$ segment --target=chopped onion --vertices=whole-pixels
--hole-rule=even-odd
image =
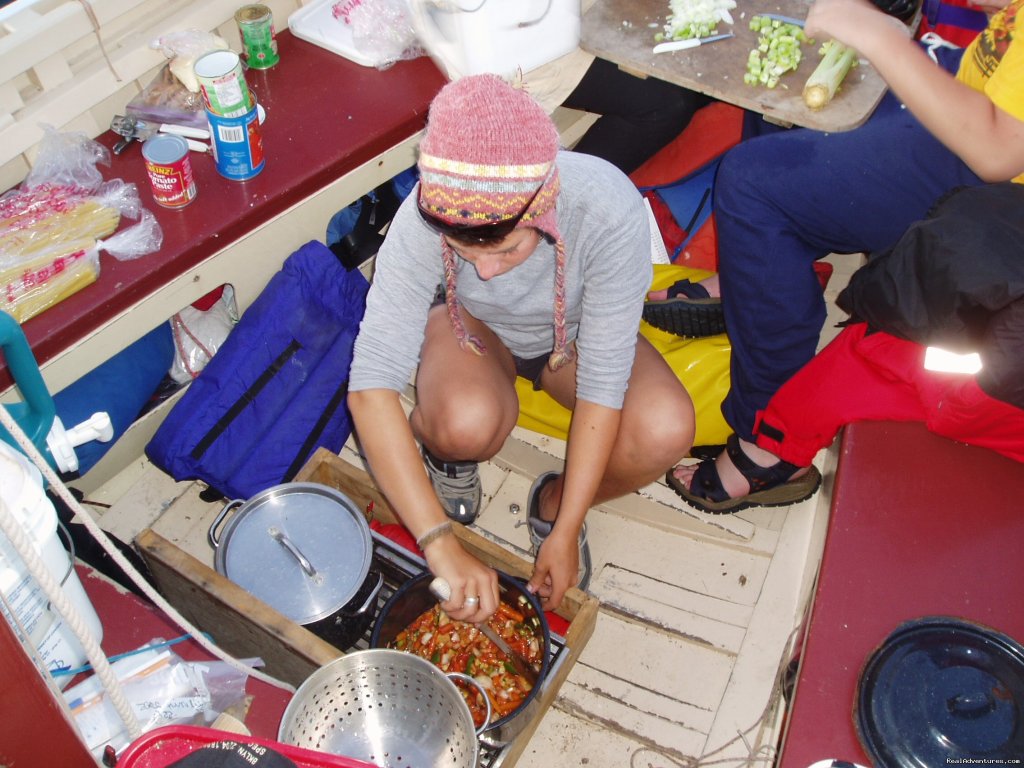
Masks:
[[[665,40],[676,40],[705,37],[714,33],[719,22],[733,23],[729,11],[737,7],[735,0],[670,0],[669,6],[670,12],[664,27],[664,34],[659,38]]]

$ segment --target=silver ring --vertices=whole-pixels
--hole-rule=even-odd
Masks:
[[[469,596],[465,598],[464,604],[470,606],[476,606],[480,603],[480,598],[476,596]]]

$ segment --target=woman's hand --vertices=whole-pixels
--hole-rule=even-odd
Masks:
[[[578,532],[570,532],[566,529],[560,530],[557,523],[541,546],[536,558],[533,574],[527,585],[527,590],[539,596],[543,610],[555,610],[559,607],[566,591],[577,584],[579,560]]]
[[[868,0],[816,0],[810,9],[804,27],[806,35],[820,42],[831,38],[851,47],[870,59],[872,55],[872,42],[883,39],[895,31],[902,37],[910,39],[910,29],[901,21],[884,13]]]
[[[450,616],[458,620],[474,623],[484,622],[497,610],[499,599],[498,577],[496,572],[468,553],[454,535],[445,535],[428,544],[424,553],[431,572],[447,581],[451,589],[451,597],[440,605]],[[478,598],[478,603],[469,598]]]

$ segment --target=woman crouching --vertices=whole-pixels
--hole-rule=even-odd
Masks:
[[[519,404],[513,382],[521,375],[573,412],[567,440],[564,471],[537,477],[527,501],[529,531],[537,560],[528,588],[540,596],[545,609],[556,609],[569,586],[586,587],[591,573],[584,520],[589,507],[634,491],[659,478],[688,452],[694,436],[693,406],[686,391],[660,354],[638,332],[643,304],[652,276],[648,219],[637,188],[615,167],[598,158],[559,150],[559,133],[545,111],[525,92],[492,75],[476,75],[446,85],[432,103],[418,161],[420,181],[398,211],[379,253],[351,368],[349,403],[360,444],[377,484],[420,545],[431,571],[449,582],[453,594],[443,606],[456,620],[483,621],[498,607],[496,572],[466,552],[451,532],[450,519],[469,525],[480,511],[482,493],[477,464],[496,455],[518,420]],[[416,367],[416,404],[408,418],[399,398]]]

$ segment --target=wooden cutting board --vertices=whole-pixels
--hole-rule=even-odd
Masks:
[[[840,90],[828,106],[816,112],[807,109],[802,100],[803,85],[818,63],[821,40],[802,45],[803,58],[797,70],[785,74],[774,89],[748,85],[743,82],[749,52],[756,47],[757,34],[749,28],[750,18],[761,13],[775,13],[801,19],[806,17],[810,4],[807,0],[741,0],[732,12],[734,24],[719,23],[718,33],[734,32],[734,38],[678,52],[653,54],[656,33],[662,32],[669,12],[669,0],[596,0],[582,17],[581,48],[604,58],[635,74],[653,76],[762,114],[772,122],[834,132],[850,130],[864,123],[878,104],[887,87],[875,69],[864,59],[847,75]]]

